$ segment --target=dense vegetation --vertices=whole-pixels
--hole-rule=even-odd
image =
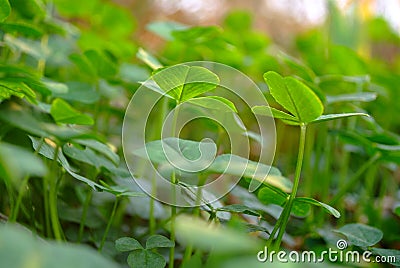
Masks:
[[[317,252],[336,247],[338,239],[346,239],[349,250],[371,251],[373,256],[395,256],[394,265],[400,265],[400,193],[399,189],[400,137],[400,105],[400,38],[382,18],[372,18],[352,24],[331,4],[328,23],[294,37],[290,47],[281,48],[262,32],[253,29],[251,15],[241,11],[232,12],[226,17],[222,26],[189,26],[171,22],[151,22],[146,29],[166,41],[161,50],[151,53],[132,38],[136,21],[126,9],[111,2],[99,0],[77,1],[0,0],[0,267],[165,267],[264,267],[269,265],[257,261],[257,253],[265,247],[275,250],[312,250]],[[125,164],[122,139],[125,111],[132,96],[143,89],[163,97],[150,117],[151,122],[145,140],[149,161],[174,184],[191,196],[192,207],[182,208],[168,205],[148,197],[134,181],[131,174],[151,178],[150,169]],[[249,160],[230,151],[225,129],[207,119],[193,122],[178,135],[173,122],[171,134],[177,137],[161,140],[161,126],[170,110],[178,116],[178,106],[186,102],[211,113],[229,113],[239,117],[249,132]],[[246,107],[239,99],[217,95],[221,75],[206,68],[184,64],[190,61],[213,61],[233,67],[250,77],[261,90],[269,104]],[[183,155],[192,160],[200,157],[204,149],[218,153],[213,163],[200,171],[188,173],[169,164],[163,152],[163,141],[176,150],[185,149]],[[187,179],[199,186],[221,173],[240,177],[239,184],[218,202],[208,203],[212,193],[198,191]],[[273,163],[259,163],[261,151],[265,149],[255,118],[265,120],[275,118],[277,143]],[[216,148],[200,142],[205,136],[215,140]],[[142,148],[135,152],[138,164],[144,156]],[[131,110],[147,109],[138,102]],[[236,171],[238,166],[246,166],[241,172]],[[193,84],[181,85],[192,78]],[[147,89],[145,81],[153,82]]]

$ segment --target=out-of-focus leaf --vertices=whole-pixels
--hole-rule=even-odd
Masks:
[[[18,184],[19,180],[26,176],[44,176],[47,172],[47,168],[39,157],[35,155],[30,151],[14,145],[2,142],[0,142],[0,177],[12,179],[14,183]]]
[[[153,22],[147,25],[146,28],[150,31],[158,35],[166,40],[170,40],[174,39],[172,34],[174,31],[186,29],[189,27],[175,22],[165,22],[159,21],[161,22]]]
[[[212,249],[214,253],[219,253],[228,252],[232,254],[237,253],[252,252],[260,247],[259,242],[255,239],[243,233],[228,228],[224,228],[210,224],[198,218],[191,217],[182,215],[177,217],[176,222],[176,230],[177,240],[185,244],[193,244],[195,248],[206,250]]]
[[[137,58],[141,60],[151,68],[154,70],[158,69],[163,67],[163,65],[152,55],[147,51],[142,48],[139,48],[137,54],[136,53]]]
[[[48,241],[45,242],[22,228],[14,225],[6,224],[8,225],[0,225],[0,254],[1,264],[3,267],[24,268],[27,263],[43,268],[49,268],[60,267],[58,268],[83,267],[114,268],[118,267],[118,265],[95,251],[91,248],[86,246],[73,244],[67,242],[59,243]]]
[[[237,112],[235,105],[232,102],[225,98],[217,96],[209,96],[205,97],[201,97],[193,98],[187,101],[189,103],[209,109],[213,109],[222,111],[226,111]]]
[[[43,35],[43,31],[34,25],[27,22],[17,21],[18,22],[14,22],[0,23],[0,29],[1,29],[5,32],[15,34],[20,34],[27,37],[37,38],[42,36]],[[3,1],[8,1],[6,0],[0,0],[0,2]]]
[[[68,92],[54,92],[53,90],[53,96],[56,97],[61,98],[65,100],[81,102],[81,103],[90,104],[94,103],[99,100],[100,97],[98,92],[96,92],[95,87],[94,89],[93,85],[79,82],[68,82],[65,84],[68,88]]]
[[[379,255],[386,258],[385,259],[391,264],[395,266],[400,266],[400,250],[391,249],[375,248],[371,248],[370,251],[375,255]],[[394,262],[393,260],[394,257]]]
[[[4,21],[9,15],[11,12],[11,8],[8,0],[0,0],[0,22]]]
[[[339,94],[341,95],[328,96],[326,97],[329,104],[343,102],[367,102],[374,101],[377,97],[377,93],[373,92],[359,92],[359,93]]]
[[[382,239],[383,235],[382,231],[378,229],[364,224],[355,223],[353,224],[347,224],[336,230],[336,232],[343,234],[347,237],[349,243],[358,246],[363,247],[367,247],[372,246],[379,242]]]

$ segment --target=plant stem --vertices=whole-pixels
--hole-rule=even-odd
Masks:
[[[266,247],[269,247],[273,241],[277,232],[278,231],[282,221],[283,217],[283,216],[286,212],[285,207],[282,211],[276,222],[272,232],[271,232],[268,241],[267,239]]]
[[[150,198],[149,205],[150,205],[149,214],[149,231],[150,235],[153,235],[155,233],[156,225],[155,217],[154,212],[154,205],[155,201],[154,198]],[[154,196],[156,195],[156,189],[157,191],[156,184],[156,175],[154,172],[154,174],[151,181],[151,195]]]
[[[175,171],[173,171],[171,177],[171,183],[172,181],[171,190],[172,201],[171,210],[171,214],[170,235],[170,239],[174,244],[175,242],[175,228],[176,210],[176,206],[174,205],[176,198],[176,192],[175,188],[176,184],[176,178]],[[171,133],[173,137],[177,136],[176,129],[179,111],[179,101],[177,101],[177,105],[176,105],[173,117],[172,128]],[[171,247],[170,249],[169,260],[169,268],[173,268],[174,266],[174,251],[175,247]]]
[[[89,188],[88,192],[86,195],[85,202],[83,208],[80,224],[79,229],[78,237],[78,241],[76,242],[80,243],[82,240],[84,228],[85,226],[88,209],[91,202],[93,193],[92,188]]]
[[[26,175],[22,181],[20,186],[16,202],[9,219],[10,222],[14,222],[17,220],[19,212],[19,208],[22,200],[22,198],[25,192],[25,190],[29,181],[30,177],[29,175]]]
[[[299,184],[304,154],[306,135],[306,131],[307,127],[306,124],[300,124],[300,133],[299,148],[298,155],[295,172],[295,176],[293,186],[293,188],[288,201],[283,212],[284,213],[276,242],[274,246],[275,248],[279,249],[285,230],[290,216],[291,208],[292,210],[294,200],[296,196]]]
[[[111,226],[113,222],[118,205],[119,198],[120,197],[116,196],[110,217],[108,222],[104,233],[102,238],[100,246],[98,250],[100,252],[101,252],[104,246],[105,242],[106,239]]]
[[[55,149],[51,167],[50,177],[48,183],[49,181],[49,202],[50,216],[54,237],[58,240],[62,240],[62,237],[60,225],[58,218],[57,203],[57,180],[56,182],[57,175],[56,177],[57,171],[57,159],[60,146],[59,148],[58,144]]]
[[[340,189],[331,202],[331,205],[335,205],[354,185],[358,182],[362,174],[372,165],[380,158],[380,154],[379,152],[374,155],[358,169],[356,173],[348,180],[347,184],[346,184],[341,188]]]

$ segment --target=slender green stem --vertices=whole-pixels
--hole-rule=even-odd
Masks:
[[[105,242],[106,239],[111,226],[114,220],[115,215],[118,205],[119,198],[120,197],[116,196],[110,217],[108,222],[104,233],[102,238],[100,246],[98,250],[100,252],[101,252],[104,246]]]
[[[286,206],[282,211],[276,222],[272,232],[271,232],[268,241],[267,239],[266,247],[269,247],[273,241],[280,226],[281,226],[282,218],[283,220],[285,213],[286,215]]]
[[[58,144],[55,149],[52,163],[49,181],[49,202],[50,216],[54,237],[58,240],[62,240],[62,233],[58,217],[57,204],[57,179],[56,181],[57,175],[57,159],[60,146],[59,148]]]
[[[175,243],[175,228],[176,210],[176,206],[174,205],[176,198],[176,188],[175,190],[176,184],[177,184],[175,171],[173,171],[171,177],[171,183],[172,181],[171,190],[172,202],[171,209],[170,236],[170,240]],[[177,102],[174,113],[173,117],[172,128],[171,133],[173,137],[177,136],[176,130],[179,111],[179,102]],[[170,249],[169,260],[169,268],[173,268],[174,267],[174,263],[175,247],[171,247]]]
[[[49,177],[45,176],[43,178],[43,193],[44,211],[45,231],[45,235],[50,236],[50,216],[49,210],[50,212],[49,205],[48,184],[48,178]]]
[[[80,243],[82,241],[83,233],[86,221],[88,209],[92,199],[93,192],[92,188],[89,188],[88,192],[87,192],[84,204],[81,218],[80,223],[78,237],[78,241],[76,242]]]
[[[155,232],[156,226],[156,222],[154,212],[154,205],[155,201],[154,198],[150,198],[149,220],[149,231],[150,235],[153,235]],[[154,174],[151,181],[151,195],[154,196],[156,195],[156,189],[157,191],[156,184],[156,175],[154,172]]]
[[[20,205],[22,201],[22,198],[25,192],[25,190],[27,187],[30,178],[27,174],[22,181],[20,187],[17,198],[16,203],[14,207],[11,211],[12,211],[11,216],[9,219],[10,222],[14,222],[17,220],[19,212]],[[34,155],[37,155],[43,145],[44,141],[44,139],[42,138],[37,149],[35,150]]]
[[[292,192],[291,193],[288,202],[286,203],[284,211],[281,213],[284,213],[276,242],[274,246],[275,248],[279,248],[289,219],[291,210],[292,209],[294,200],[296,196],[299,184],[304,154],[306,136],[306,132],[307,126],[304,124],[300,124],[300,132],[299,149],[297,161],[296,166],[295,175]]]
[[[19,208],[24,194],[29,181],[30,177],[29,175],[26,175],[22,181],[20,186],[16,202],[13,210],[12,211],[11,216],[9,219],[10,222],[14,222],[17,220],[19,212]]]
[[[379,152],[374,155],[358,169],[356,173],[348,180],[347,184],[346,184],[342,187],[340,189],[331,202],[331,205],[334,205],[358,182],[364,172],[380,158],[380,154]]]

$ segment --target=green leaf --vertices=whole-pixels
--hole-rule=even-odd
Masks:
[[[4,38],[4,42],[11,48],[19,52],[22,52],[27,54],[38,60],[43,59],[47,59],[48,55],[49,55],[49,51],[46,50],[41,46],[40,41],[26,38],[22,37],[15,37],[11,35],[5,35]]]
[[[103,181],[101,180],[100,179],[101,186],[102,184],[105,188],[105,192],[106,191],[118,197],[124,196],[129,197],[146,197],[147,195],[142,192],[137,192],[130,189],[129,188],[129,187],[122,185],[109,185]]]
[[[400,216],[400,206],[398,206],[394,208],[393,212],[398,216]]]
[[[133,268],[164,268],[166,264],[166,262],[163,256],[150,250],[135,250],[128,255],[128,257],[127,261],[129,266]]]
[[[65,157],[61,150],[59,150],[57,158],[57,162],[59,162],[66,171],[74,178],[85,183],[86,184],[96,191],[101,190],[108,190],[107,188],[78,174],[76,174],[74,169],[70,165],[68,161]],[[39,154],[51,160],[53,160],[55,152],[55,145],[52,141],[45,139],[44,142],[37,138],[30,136],[28,137],[32,140],[33,149],[38,150]]]
[[[143,158],[148,158],[151,162],[159,164],[165,164],[169,165],[170,161],[174,161],[175,166],[179,166],[182,170],[194,172],[197,171],[203,171],[213,161],[217,151],[216,146],[214,142],[198,142],[171,137],[160,140],[154,141],[146,143],[146,147],[135,151],[133,153]]]
[[[45,6],[43,2],[38,0],[12,0],[11,2],[13,10],[14,11],[12,12],[17,11],[25,18],[33,20],[34,18],[37,19],[44,18],[46,14]]]
[[[47,168],[39,157],[35,155],[30,151],[26,150],[21,147],[6,143],[0,141],[0,177],[5,177],[11,179],[16,186],[24,176],[44,176],[47,172]]]
[[[193,44],[199,43],[203,43],[217,37],[221,35],[221,31],[219,27],[213,26],[196,26],[185,29],[184,29],[177,31],[172,32],[172,36],[179,40],[186,42],[188,42]]]
[[[137,53],[136,56],[139,59],[149,66],[151,68],[154,70],[158,69],[163,67],[163,65],[152,55],[147,51],[142,48],[139,48]]]
[[[373,92],[357,92],[359,93],[339,94],[341,95],[328,96],[326,97],[329,104],[335,103],[346,102],[367,102],[374,101],[377,97],[377,93]]]
[[[253,237],[248,236],[246,233],[242,233],[235,229],[223,228],[221,226],[210,224],[197,217],[194,217],[183,215],[176,217],[176,235],[178,242],[186,244],[191,244],[196,248],[206,250],[212,249],[214,253],[227,253],[231,254],[248,252],[252,252],[260,247],[259,241]]]
[[[77,82],[67,82],[66,85],[68,89],[67,91],[61,92],[52,92],[54,97],[56,97],[61,98],[65,100],[74,101],[87,104],[91,104],[96,102],[99,100],[100,96],[98,92],[96,92],[96,90],[93,85],[85,83]]]
[[[143,247],[137,240],[130,237],[124,237],[117,239],[115,242],[115,248],[119,251],[123,252],[136,250],[139,249],[143,249]]]
[[[309,123],[323,114],[323,104],[315,93],[311,89],[301,82],[291,77],[286,77],[284,78],[275,72],[271,71],[264,74],[264,78],[269,87],[271,94],[275,100],[293,115],[297,119],[299,123]]]
[[[375,248],[371,248],[370,250],[374,255],[378,255],[382,256],[386,258],[386,260],[392,260],[393,257],[396,260],[388,262],[393,265],[396,266],[400,266],[400,250],[391,249]]]
[[[348,242],[357,246],[363,247],[367,247],[372,246],[379,242],[382,239],[383,235],[382,231],[376,228],[362,224],[357,223],[353,224],[348,224],[335,231],[342,234],[346,236],[348,240]]]
[[[174,38],[172,34],[174,31],[187,29],[189,27],[187,26],[179,23],[173,22],[164,22],[160,21],[158,22],[153,22],[147,25],[146,28],[150,31],[158,35],[166,40],[173,40]]]
[[[262,184],[269,184],[289,192],[291,191],[292,185],[291,181],[281,176],[281,172],[277,168],[261,163],[249,160],[236,155],[227,154],[223,154],[216,157],[213,163],[207,168],[207,172],[213,173],[224,174],[228,174],[242,177],[251,179],[250,185],[252,185],[256,188]],[[250,187],[250,191],[254,188]]]
[[[291,214],[292,214],[298,217],[305,217],[309,214],[311,209],[311,205],[307,203],[299,202],[294,202],[293,205],[291,212]]]
[[[295,197],[294,203],[305,203],[321,207],[326,211],[332,215],[337,218],[340,218],[340,212],[335,209],[332,207],[326,204],[311,198],[303,197],[297,197],[296,199]]]
[[[282,207],[284,206],[288,199],[288,194],[278,189],[270,187],[265,187],[261,189],[260,189],[258,193],[258,198],[262,203],[267,204],[274,204],[278,205]]]
[[[244,205],[240,204],[231,204],[233,205],[229,205],[219,208],[217,208],[217,211],[223,211],[228,212],[245,214],[255,216],[260,216],[260,214],[254,210]]]
[[[73,141],[79,144],[84,145],[100,153],[101,153],[107,157],[116,165],[118,165],[120,161],[119,155],[115,153],[108,144],[105,144],[93,139],[76,139]]]
[[[310,81],[314,81],[315,77],[315,73],[307,66],[306,65],[295,58],[289,55],[284,53],[280,53],[279,56],[283,61],[286,65],[288,65],[291,69],[295,71],[296,74],[306,80]]]
[[[83,267],[112,268],[117,268],[119,265],[95,251],[92,247],[64,242],[62,243],[50,241],[45,241],[36,234],[29,232],[26,228],[9,223],[6,225],[0,223],[0,258],[2,267],[23,268],[27,266],[45,268],[52,268],[56,267],[60,268]]]
[[[217,96],[209,96],[205,97],[201,97],[193,98],[187,101],[188,103],[209,109],[212,109],[222,111],[228,111],[237,113],[237,110],[234,104],[226,98]]]
[[[15,96],[21,98],[26,98],[29,102],[34,103],[36,103],[36,96],[35,92],[24,83],[22,81],[18,81],[0,80],[0,102],[6,99],[9,99],[11,96]]]
[[[146,242],[146,249],[161,248],[167,248],[174,247],[175,245],[175,243],[167,238],[161,235],[153,235],[149,237]]]
[[[172,97],[178,102],[183,102],[216,88],[219,83],[219,77],[204,67],[181,65],[176,65],[161,70],[153,75],[153,80],[159,85],[162,90]]]
[[[86,163],[95,167],[99,170],[102,167],[106,168],[107,170],[112,171],[112,169],[116,167],[111,161],[100,155],[98,155],[91,149],[90,148],[86,148],[82,150],[78,148],[72,144],[65,144],[63,147],[63,152],[69,157],[78,161]]]
[[[64,100],[57,98],[52,103],[51,110],[51,114],[54,119],[57,123],[73,124],[86,125],[93,125],[94,123],[93,119],[89,116],[81,113],[77,110],[75,109],[66,102]]]
[[[0,22],[4,21],[10,14],[11,12],[11,7],[8,0],[0,0]]]
[[[266,106],[253,106],[252,109],[253,113],[260,115],[271,117],[292,122],[295,124],[299,123],[298,122],[297,118],[292,115],[276,109],[272,107]]]
[[[365,116],[369,117],[369,115],[364,113],[343,113],[339,114],[332,114],[322,115],[317,118],[311,122],[313,123],[317,123],[325,121],[333,120],[338,119],[355,116]]]
[[[93,67],[95,69],[98,76],[103,78],[106,77],[112,77],[116,75],[117,73],[117,68],[114,62],[110,60],[110,59],[105,53],[99,52],[95,50],[88,50],[84,52],[84,55],[89,61]]]
[[[259,232],[257,231],[268,233],[266,234],[270,234],[270,231],[266,228],[260,225],[252,224],[245,224],[247,232],[251,233],[252,232]]]
[[[35,26],[34,24],[31,24],[27,22],[17,21],[18,22],[13,22],[1,23],[0,25],[0,29],[8,33],[16,34],[20,34],[27,37],[36,38],[40,37],[43,35],[43,31]]]

